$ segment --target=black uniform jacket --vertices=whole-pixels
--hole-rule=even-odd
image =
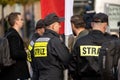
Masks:
[[[22,80],[27,79],[31,76],[29,76],[29,72],[26,60],[27,59],[27,55],[24,48],[24,44],[23,41],[18,33],[15,29],[11,28],[10,28],[7,34],[9,33],[9,35],[7,37],[9,43],[10,49],[11,58],[17,62],[11,66],[7,68],[5,68],[5,69],[1,75],[0,76],[0,80],[15,80],[19,79]]]
[[[34,51],[33,47],[34,49],[34,45],[35,41],[41,36],[37,33],[34,33],[32,36],[30,43],[28,47],[28,48],[30,52],[31,53],[27,55],[29,56],[28,59],[29,63],[30,62],[32,69],[35,69],[34,64],[35,64],[34,59],[34,55],[33,57]]]
[[[41,39],[46,38],[50,38],[49,42],[48,40],[47,51],[47,56],[45,57],[39,57],[35,58],[37,63],[36,68],[34,69],[37,69],[33,71],[33,78],[31,79],[36,80],[63,80],[63,71],[68,65],[69,60],[70,56],[69,52],[67,48],[64,43],[64,42],[61,41],[58,34],[55,32],[51,30],[47,29],[42,37],[39,38]]]
[[[41,36],[37,33],[34,33],[32,36],[32,37],[29,44],[28,48],[30,52],[30,54],[28,54],[28,59],[27,59],[31,64],[33,67],[32,63],[33,61],[31,56],[33,53],[33,49],[35,41]]]
[[[70,73],[71,73],[73,78],[75,79],[73,80],[80,80],[81,77],[98,77],[96,76],[100,77],[99,70],[99,61],[98,63],[99,50],[101,47],[102,43],[103,43],[112,39],[112,37],[108,34],[104,34],[100,31],[96,30],[91,30],[93,31],[90,31],[88,35],[85,36],[78,39],[76,43],[72,52],[72,55],[73,57],[70,63],[69,70],[70,68]]]
[[[41,36],[37,33],[34,33],[31,39],[31,41],[34,41],[35,43],[36,39],[37,39]]]

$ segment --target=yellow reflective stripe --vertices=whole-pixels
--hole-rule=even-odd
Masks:
[[[29,50],[25,51],[27,52],[27,61],[32,62],[31,54]]]
[[[28,48],[30,51],[32,50],[33,46],[29,45]]]
[[[47,57],[47,46],[48,42],[36,42],[34,46],[34,57]]]
[[[87,45],[83,45],[81,46],[80,47],[80,56],[99,56],[99,51],[101,47],[102,46],[95,46]]]

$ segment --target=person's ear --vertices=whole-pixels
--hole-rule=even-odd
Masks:
[[[35,30],[38,32],[39,32],[39,29]]]
[[[55,27],[53,23],[52,27],[53,31]]]
[[[91,27],[95,26],[94,25],[94,22],[91,22]]]
[[[106,23],[104,23],[104,27],[107,28],[108,24]]]
[[[103,29],[106,30],[107,28],[107,23],[102,23]]]
[[[75,25],[72,23],[71,24],[71,25],[74,29]]]
[[[52,23],[50,26],[51,29],[54,29],[54,25]]]

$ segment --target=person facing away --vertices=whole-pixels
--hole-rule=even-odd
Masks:
[[[33,35],[31,40],[35,41],[36,39],[43,35],[45,31],[45,26],[44,21],[45,20],[41,19],[39,20],[38,20],[36,24],[35,33]]]
[[[28,67],[26,60],[27,60],[27,53],[25,52],[24,45],[23,41],[20,35],[19,34],[20,31],[23,25],[23,19],[21,13],[17,12],[13,12],[9,14],[8,19],[8,23],[9,23],[11,27],[6,34],[6,35],[9,34],[7,37],[9,43],[10,49],[10,53],[11,57],[15,62],[16,60],[16,63],[9,67],[5,69],[5,70],[1,78],[0,79],[1,80],[17,80],[17,79],[21,80],[25,80],[29,78],[30,77]]]
[[[64,42],[61,41],[59,37],[59,30],[61,26],[60,23],[61,19],[54,13],[50,13],[52,14],[47,15],[44,20],[45,20],[45,23],[46,27],[45,32],[42,37],[38,38],[35,43],[34,46],[34,55],[36,63],[36,68],[37,69],[33,70],[33,75],[32,80],[63,80],[63,70],[67,68],[68,66],[69,58],[70,58],[68,49],[67,48],[64,43]]]
[[[31,76],[32,74],[32,69],[34,69],[34,65],[33,64],[34,62],[33,57],[34,59],[33,53],[34,55],[33,51],[34,43],[37,39],[43,35],[45,31],[45,26],[44,21],[45,20],[41,19],[37,21],[35,29],[35,33],[33,34],[31,39],[30,42],[29,47],[28,45],[28,50],[29,50],[27,54],[28,56],[27,60],[31,63],[31,68],[32,66],[31,72]],[[29,53],[30,53],[30,54],[29,55]]]
[[[101,47],[102,43],[106,42],[111,40],[111,37],[107,36],[105,32],[108,25],[108,16],[106,14],[102,13],[98,13],[94,15],[92,25],[92,31],[89,32],[88,35],[85,36],[78,39],[76,43],[72,52],[72,54],[73,58],[72,58],[70,63],[70,67],[69,69],[72,76],[74,80],[102,80],[101,77],[101,75],[99,69],[99,63],[98,61],[99,51]]]
[[[32,53],[33,48],[34,44],[34,43],[39,37],[43,35],[45,31],[45,26],[44,21],[45,20],[42,19],[38,20],[38,21],[36,25],[35,32],[32,36],[32,37],[30,41],[30,43],[28,47],[29,51]],[[31,59],[29,59],[27,60],[31,62]]]
[[[74,36],[76,36],[76,37],[73,43],[73,48],[75,43],[80,37],[82,37],[88,34],[89,31],[86,29],[85,28],[85,23],[82,16],[78,15],[73,15],[71,18],[72,31],[73,31]]]

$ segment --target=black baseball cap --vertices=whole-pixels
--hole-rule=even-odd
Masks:
[[[36,28],[35,29],[45,28],[45,23],[43,19],[39,19],[41,20],[38,20],[36,24]]]
[[[93,22],[99,23],[98,22],[104,23],[104,22],[108,23],[108,16],[104,13],[98,13],[94,15],[93,18]]]
[[[63,22],[64,20],[64,18],[60,18],[54,13],[50,13],[52,14],[49,14],[45,17],[44,22],[45,22],[45,26],[48,26],[54,23],[55,22]]]

